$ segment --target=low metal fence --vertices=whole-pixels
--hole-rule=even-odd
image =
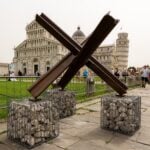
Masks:
[[[34,76],[17,76],[13,77],[7,76],[0,76],[0,119],[2,118],[6,118],[7,115],[8,105],[12,100],[20,100],[26,98],[31,97],[31,94],[30,94],[27,89],[40,77]],[[74,77],[64,90],[67,90],[72,91],[75,93],[77,101],[77,103],[86,101],[92,99],[96,97],[99,97],[104,94],[109,93],[114,91],[102,80],[98,77],[96,76],[92,78]],[[120,79],[130,88],[131,87],[139,86],[141,83],[141,82],[139,77],[124,77]],[[49,85],[48,90],[54,87]],[[56,83],[57,81],[53,82]]]

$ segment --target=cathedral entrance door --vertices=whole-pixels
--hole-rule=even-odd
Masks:
[[[38,70],[39,70],[38,65],[39,64],[34,64],[34,73],[35,75]]]
[[[27,71],[27,69],[25,67],[23,70],[23,74],[26,75]]]

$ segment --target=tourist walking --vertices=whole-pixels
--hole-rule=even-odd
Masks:
[[[146,88],[144,87],[146,87],[146,83],[148,83],[149,73],[150,73],[148,67],[146,65],[142,68],[141,73],[142,87]]]

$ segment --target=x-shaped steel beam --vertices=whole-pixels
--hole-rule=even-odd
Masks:
[[[118,22],[118,21],[113,18],[108,14],[105,15],[94,31],[86,41],[80,46],[53,22],[46,16],[46,15],[42,14],[40,16],[36,14],[36,21],[42,26],[49,32],[68,49],[72,52],[65,57],[53,68],[40,78],[29,90],[31,92],[32,96],[36,98],[62,73],[65,69],[69,67],[69,68],[63,77],[58,84],[60,86],[64,89],[65,86],[70,80],[77,71],[85,64],[90,68],[98,75],[109,85],[122,96],[125,92],[126,94],[127,87],[119,80],[113,75],[102,65],[94,58],[90,56],[94,51],[105,38]]]

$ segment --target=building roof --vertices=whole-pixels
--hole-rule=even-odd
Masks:
[[[76,31],[73,33],[72,37],[85,37],[84,33],[81,31],[79,26],[78,26]]]
[[[0,63],[0,66],[8,67],[9,63]]]

